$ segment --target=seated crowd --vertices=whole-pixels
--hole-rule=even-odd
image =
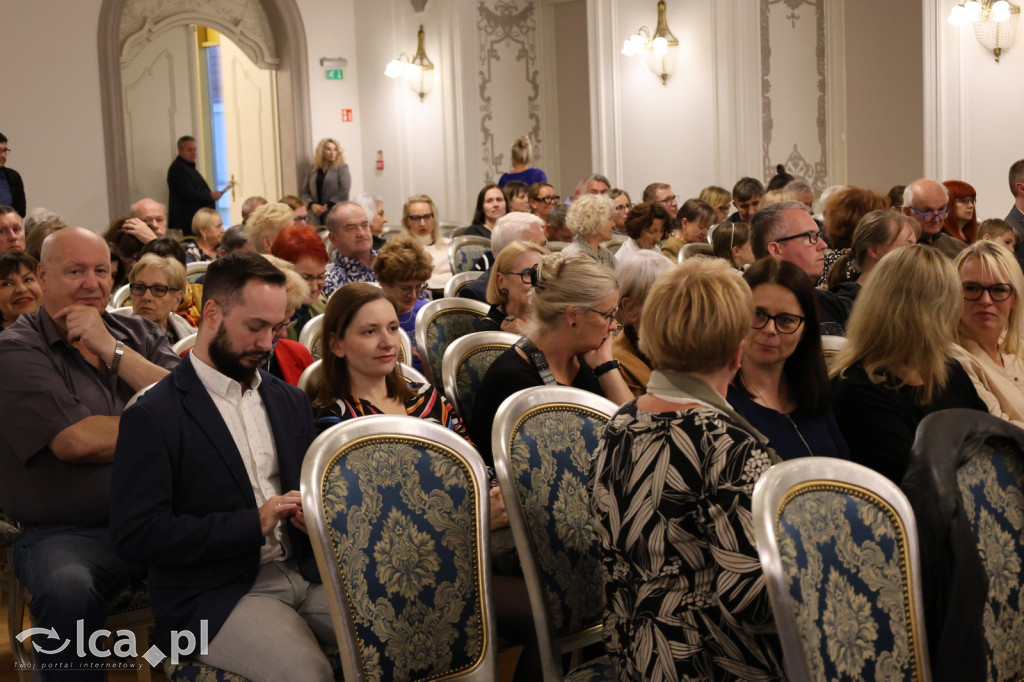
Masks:
[[[317,202],[339,145],[326,139],[299,197],[246,199],[240,224],[226,229],[217,210],[198,209],[188,237],[174,239],[163,204],[143,197],[101,235],[39,208],[25,219],[11,206],[0,206],[0,406],[10,418],[0,437],[0,509],[23,528],[14,541],[15,570],[30,594],[34,625],[62,633],[102,630],[110,596],[145,579],[156,621],[156,643],[167,651],[173,631],[208,629],[209,650],[195,659],[252,679],[333,679],[321,646],[335,641],[330,615],[306,529],[298,485],[303,456],[317,433],[363,415],[394,414],[436,421],[470,442],[491,468],[494,416],[506,398],[526,387],[572,385],[619,405],[593,457],[589,510],[607,570],[604,640],[620,679],[781,679],[786,675],[749,520],[754,483],[775,462],[814,455],[848,459],[902,482],[919,422],[930,413],[952,407],[984,411],[1024,427],[1024,212],[1024,160],[1009,169],[1015,204],[1006,219],[978,219],[975,190],[966,182],[919,179],[884,194],[858,187],[830,188],[815,215],[814,188],[782,169],[767,187],[751,176],[683,200],[664,182],[649,183],[637,203],[598,172],[583,179],[564,202],[542,172],[532,167],[525,137],[513,147],[514,170],[480,189],[472,219],[453,232],[430,195],[414,193],[402,206],[400,225],[387,229],[383,201],[369,194],[346,198]],[[429,350],[416,347],[418,313],[458,274],[449,247],[463,234],[489,246],[456,296],[489,304],[474,329],[511,332],[519,338],[494,360],[472,395],[459,397],[473,417],[464,421],[439,383],[409,382],[400,361],[403,330],[413,350],[405,362],[423,373]],[[523,646],[515,679],[539,678],[537,640],[522,576],[497,565],[491,568],[500,635]],[[34,654],[49,679],[82,662],[71,648]],[[491,532],[508,527],[502,491],[491,469]],[[827,365],[824,341],[842,346]],[[652,657],[651,641],[669,643]],[[153,387],[126,410],[134,393]]]

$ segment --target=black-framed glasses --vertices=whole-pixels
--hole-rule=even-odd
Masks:
[[[158,284],[154,285],[147,285],[140,283],[134,283],[130,285],[129,291],[135,296],[143,296],[147,291],[151,291],[154,297],[161,298],[165,296],[170,289],[170,286]]]
[[[604,318],[608,324],[612,324],[616,323],[615,317],[618,310],[618,306],[610,311],[605,312],[599,310],[595,308],[588,308],[587,310],[595,313]]]
[[[12,153],[12,149],[8,147],[4,148],[0,148],[0,154],[8,154]]]
[[[809,244],[812,245],[816,244],[819,240],[821,236],[819,230],[809,230],[809,231],[781,238],[774,240],[775,243],[782,243],[787,241],[805,238],[807,239]]]
[[[917,214],[923,221],[930,221],[941,220],[948,216],[950,212],[948,205],[939,211],[929,212],[922,212],[912,206],[909,206],[910,210]]]
[[[678,199],[676,195],[671,195],[661,199],[656,202],[665,205],[674,202]]]
[[[988,292],[990,299],[995,302],[1001,302],[1006,300],[1014,294],[1015,290],[1014,285],[1007,283],[996,283],[991,285],[985,286],[975,282],[962,282],[963,298],[968,301],[976,301],[980,299],[985,292]]]
[[[757,329],[761,329],[765,328],[769,321],[773,321],[777,332],[783,334],[791,334],[796,332],[803,324],[805,317],[787,313],[781,313],[772,315],[762,308],[756,308],[752,324],[752,328]]]
[[[434,213],[430,212],[425,214],[419,215],[409,215],[408,220],[412,223],[432,220],[434,217]]]
[[[517,276],[526,284],[532,286],[534,278],[534,268],[526,268],[518,272],[501,272],[501,274],[508,276]]]
[[[554,196],[542,197],[538,197],[537,201],[541,201],[549,204],[553,204],[557,203],[560,199],[560,195],[552,195]]]
[[[965,198],[956,199],[956,202],[960,203],[969,204],[976,204],[977,202],[976,197],[963,197]]]

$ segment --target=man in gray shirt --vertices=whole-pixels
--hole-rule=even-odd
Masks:
[[[45,642],[47,650],[56,650],[64,640],[76,640],[76,621],[82,619],[86,636],[103,627],[108,598],[131,581],[133,571],[115,554],[107,529],[110,477],[120,417],[126,403],[136,391],[161,379],[178,363],[161,329],[144,319],[105,313],[112,284],[109,248],[100,236],[84,228],[68,227],[49,236],[43,244],[38,276],[43,294],[43,305],[36,314],[22,316],[0,336],[0,375],[6,379],[0,394],[0,410],[6,417],[0,435],[0,508],[25,527],[14,543],[16,573],[33,596],[31,609],[37,627],[55,628],[60,641]],[[97,659],[80,659],[71,643],[53,656],[37,653],[37,663],[72,671],[75,679],[104,679],[104,670],[82,670]],[[61,674],[53,669],[41,671],[44,679]]]

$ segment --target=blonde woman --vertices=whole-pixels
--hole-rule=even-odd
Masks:
[[[295,222],[292,208],[283,203],[268,203],[257,208],[251,215],[243,227],[249,243],[257,253],[266,255],[271,253],[273,244],[279,234],[284,228],[293,226]]]
[[[319,142],[316,149],[312,166],[307,174],[300,191],[301,198],[306,204],[309,211],[319,224],[323,223],[328,212],[334,205],[348,200],[351,186],[351,177],[348,165],[344,161],[342,148],[336,140],[326,137]]]
[[[477,320],[474,324],[475,331],[504,331],[522,334],[525,330],[530,318],[530,298],[532,293],[533,269],[539,264],[546,250],[533,242],[521,241],[514,241],[501,250],[496,260],[487,285],[486,299],[490,306],[488,315]]]
[[[753,485],[773,461],[766,440],[727,404],[724,396],[741,360],[744,339],[752,323],[753,307],[749,288],[722,259],[690,259],[662,274],[651,290],[640,321],[640,350],[650,359],[653,370],[645,395],[623,406],[608,424],[593,458],[591,516],[606,565],[604,642],[620,679],[737,680],[784,680],[781,649],[757,554],[750,520]]]
[[[303,344],[287,339],[288,332],[293,326],[296,313],[309,297],[310,287],[290,262],[269,254],[263,256],[285,275],[286,311],[286,318],[274,327],[273,351],[267,357],[266,364],[262,368],[279,378],[294,386],[298,386],[298,381],[303,371],[314,361],[310,352]]]
[[[848,345],[836,358],[833,375],[839,377],[834,386],[833,409],[839,428],[849,447],[852,459],[900,483],[905,472],[917,425],[929,413],[950,408],[987,409],[966,372],[954,356],[953,346],[962,308],[961,284],[953,263],[935,249],[922,245],[911,245],[893,252],[882,259],[861,291],[847,326]]]
[[[497,183],[499,188],[503,188],[508,183],[514,181],[523,182],[527,187],[536,183],[547,183],[547,177],[544,171],[532,166],[532,146],[528,136],[522,136],[513,143],[511,150],[512,170],[502,175]]]
[[[129,275],[129,285],[132,296],[131,303],[134,315],[146,318],[160,326],[167,335],[169,343],[174,343],[197,331],[186,319],[175,312],[182,302],[187,284],[185,269],[181,263],[171,258],[162,257],[154,253],[145,253],[134,265]]]
[[[608,267],[614,269],[616,261],[614,255],[601,244],[612,239],[614,203],[608,196],[593,194],[586,194],[579,197],[571,206],[566,217],[566,226],[574,236],[572,242],[562,250],[566,254],[583,254]]]
[[[410,196],[403,205],[401,224],[405,230],[421,244],[432,260],[432,271],[427,281],[428,289],[435,291],[442,290],[452,275],[448,254],[448,248],[450,241],[443,238],[439,226],[439,214],[436,205],[430,196],[423,194]]]
[[[630,400],[632,395],[619,373],[619,363],[612,357],[612,333],[617,326],[618,286],[613,272],[589,257],[579,254],[567,254],[563,251],[544,257],[534,271],[532,280],[531,319],[523,339],[498,357],[487,371],[476,393],[470,435],[487,464],[492,463],[491,430],[494,414],[505,399],[520,389],[547,384],[568,385],[602,395],[618,405]]]
[[[714,210],[716,214],[716,223],[720,223],[726,221],[729,215],[732,198],[731,193],[726,189],[719,186],[707,186],[700,191],[698,198],[711,206]]]
[[[957,357],[973,381],[976,389],[992,413],[1024,427],[1024,359],[1022,355],[1021,322],[1024,309],[1021,293],[1024,289],[1024,276],[1013,254],[995,242],[978,241],[960,253],[955,262],[961,281],[963,308],[957,329],[959,346],[955,348]]]
[[[185,247],[186,263],[215,260],[218,256],[217,247],[219,246],[223,236],[224,230],[222,218],[216,210],[204,207],[199,209],[193,217],[192,222],[192,233],[196,239],[188,241]]]

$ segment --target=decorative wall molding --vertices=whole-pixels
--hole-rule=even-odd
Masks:
[[[120,58],[123,63],[130,61],[155,34],[172,27],[190,24],[202,24],[216,29],[231,38],[258,67],[266,69],[275,69],[279,62],[274,34],[266,13],[258,0],[222,0],[212,3],[207,0],[126,0],[122,14],[119,34]]]
[[[826,107],[826,87],[825,0],[761,0],[760,32],[762,88],[762,173],[765,180],[773,176],[781,154],[787,153],[786,165],[790,173],[804,177],[818,193],[828,185],[828,137]],[[814,54],[817,82],[795,82],[797,70],[811,55],[797,54],[794,47],[806,44],[801,38],[811,32],[806,27],[807,21],[813,21]],[[784,19],[790,23],[789,29],[799,35],[774,35],[771,29],[773,12],[785,12]],[[791,95],[786,102],[775,103],[773,91],[773,66],[781,86],[784,82]],[[781,132],[774,118],[776,111],[785,111],[787,132]],[[812,117],[800,106],[801,102],[813,101],[816,94],[816,109]],[[817,149],[809,149],[808,137],[816,137]],[[810,136],[803,134],[808,127],[816,128],[816,135]],[[788,167],[791,162],[799,166],[800,172]],[[800,144],[805,144],[804,152],[799,151]],[[776,20],[776,30],[782,24]]]
[[[537,48],[538,38],[535,3],[531,1],[523,3],[512,0],[497,0],[491,8],[486,0],[479,0],[478,5],[477,29],[479,56],[480,131],[482,140],[482,158],[486,182],[494,182],[508,167],[504,149],[511,145],[512,140],[495,140],[495,116],[501,114],[494,109],[494,72],[503,60],[513,59],[522,65],[522,80],[518,83],[501,82],[500,87],[504,90],[511,88],[515,90],[525,89],[523,101],[530,127],[527,133],[532,143],[535,160],[539,162],[543,154],[540,117],[540,76],[537,67]]]

